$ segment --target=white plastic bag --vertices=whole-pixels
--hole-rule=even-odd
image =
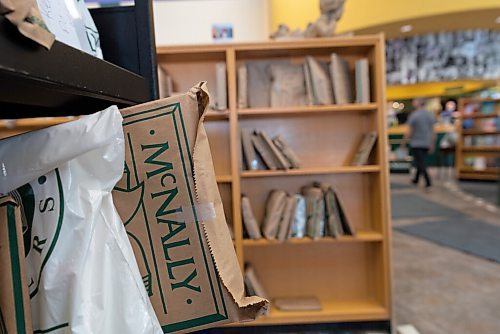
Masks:
[[[34,331],[42,333],[79,333],[83,334],[142,333],[162,333],[161,329],[144,287],[133,252],[123,225],[114,207],[111,191],[122,175],[124,159],[124,144],[121,115],[115,106],[103,111],[72,122],[6,139],[0,142],[0,194],[10,193],[21,205],[27,269]]]

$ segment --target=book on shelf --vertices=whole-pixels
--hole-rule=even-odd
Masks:
[[[348,62],[341,57],[335,53],[331,54],[330,72],[332,83],[334,98],[336,104],[345,104],[352,103],[353,101],[352,87],[351,76]]]
[[[332,210],[335,216],[336,223],[341,225],[338,225],[340,234],[344,235],[355,236],[355,230],[353,226],[348,219],[345,212],[344,208],[338,195],[336,191],[332,188],[329,188],[332,190],[333,200],[332,204],[334,205],[333,210]]]
[[[300,194],[295,194],[294,196],[296,203],[291,227],[289,237],[294,238],[301,238],[305,237],[306,233],[306,204],[305,197]]]
[[[226,62],[218,62],[215,64],[216,68],[216,84],[215,109],[217,110],[227,110],[227,83],[226,66]]]
[[[264,144],[266,148],[273,158],[278,169],[283,169],[288,170],[291,166],[287,159],[285,158],[279,149],[275,146],[271,140],[264,131],[260,130],[256,130],[256,133],[261,137]]]
[[[254,267],[249,264],[247,264],[245,269],[244,278],[245,285],[247,286],[249,296],[253,291],[253,295],[255,295],[265,299],[269,300],[269,296],[266,290],[260,280],[254,268]]]
[[[247,108],[248,106],[248,98],[247,94],[248,90],[247,81],[247,69],[246,64],[241,64],[238,66],[237,73],[238,85],[237,89],[238,99],[238,108],[242,109],[243,108]]]
[[[368,161],[371,151],[372,151],[378,136],[376,131],[371,132],[367,133],[363,136],[356,152],[352,160],[352,165],[356,166],[367,165]]]
[[[275,136],[272,140],[274,144],[280,151],[288,162],[291,169],[292,168],[300,168],[301,164],[301,162],[295,153],[291,148],[286,142],[281,135]]]
[[[480,113],[483,115],[492,115],[496,114],[496,108],[497,104],[500,104],[499,102],[491,101],[483,101],[481,104],[480,109]]]
[[[276,239],[280,222],[285,208],[286,201],[287,195],[285,191],[281,190],[272,190],[267,199],[266,204],[265,215],[263,223],[262,230],[263,234],[266,239],[272,240]]]
[[[311,83],[313,100],[313,104],[318,105],[328,105],[334,102],[333,98],[333,94],[331,81],[329,73],[328,64],[320,61],[311,56],[307,56],[306,59],[307,66],[308,66],[311,78]]]
[[[370,83],[369,64],[367,58],[363,58],[356,61],[355,66],[355,72],[356,94],[356,103],[370,103],[371,98],[370,95]]]
[[[322,189],[323,187],[325,205],[326,223],[327,232],[326,234],[336,238],[340,235],[343,234],[343,230],[338,206],[336,201],[336,197],[332,187],[327,185],[321,185]]]
[[[487,162],[486,157],[475,157],[472,165],[473,169],[479,171],[486,170],[487,166]]]
[[[272,301],[277,310],[289,312],[306,311],[318,311],[322,310],[320,302],[317,297],[310,297],[304,296],[306,297],[290,297],[276,298]]]
[[[262,239],[262,234],[261,234],[259,225],[254,215],[254,212],[250,200],[247,196],[243,195],[241,199],[242,220],[250,239]]]
[[[321,188],[314,185],[312,186],[308,186],[302,187],[301,192],[305,198],[306,204],[306,232],[308,236],[314,240],[324,237],[325,225],[325,211],[324,198],[323,192]]]
[[[314,94],[312,86],[312,80],[311,75],[308,64],[304,63],[303,65],[304,77],[306,88],[306,101],[307,105],[313,105],[315,104],[315,100],[313,94]]]
[[[252,138],[252,142],[257,153],[261,158],[266,167],[271,170],[275,170],[278,169],[277,164],[276,166],[275,160],[272,154],[268,149],[267,146],[262,138],[258,134],[254,133],[253,133],[251,137]]]
[[[173,95],[173,85],[172,78],[167,72],[161,65],[158,65],[158,78],[159,92],[159,96],[160,98],[164,98],[169,97]]]
[[[306,96],[306,89],[304,81],[304,73],[302,65],[292,64],[270,64],[271,78],[271,88],[270,101],[271,107],[296,106],[301,106],[306,104],[307,97]]]
[[[257,60],[255,61],[250,61],[246,62],[247,70],[247,100],[249,108],[266,108],[270,106],[271,82],[271,77],[270,66],[274,64],[285,64],[290,63],[286,60]]]
[[[282,215],[279,225],[278,229],[277,238],[279,241],[283,241],[287,239],[290,233],[291,222],[293,219],[296,204],[296,200],[294,196],[288,196],[286,199],[285,204]]]
[[[256,152],[254,146],[252,142],[252,136],[251,131],[245,128],[241,128],[241,133],[242,151],[244,159],[244,163],[246,167],[246,169],[251,170],[257,170],[259,167],[259,163]]]

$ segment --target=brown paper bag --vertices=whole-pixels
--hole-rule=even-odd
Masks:
[[[19,207],[13,199],[9,197],[1,197],[0,200],[0,333],[11,333],[24,334],[33,333],[31,321],[31,316],[29,295],[24,262],[24,248],[23,233],[21,229],[21,223]]]
[[[187,93],[122,110],[126,152],[124,177],[117,185],[113,194],[116,207],[126,227],[149,295],[164,332],[188,332],[236,321],[251,320],[267,310],[268,301],[258,297],[245,297],[243,279],[225,219],[222,204],[218,190],[207,136],[203,123],[208,102],[208,94],[205,83],[200,83]]]
[[[49,30],[43,20],[35,0],[0,0],[0,15],[4,15],[9,21],[17,27],[20,33],[38,43],[48,49],[50,49],[55,39],[55,37]]]

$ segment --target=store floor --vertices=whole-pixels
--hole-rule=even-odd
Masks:
[[[408,175],[391,175],[391,191],[393,206],[393,246],[392,250],[393,272],[393,289],[395,325],[412,324],[422,334],[441,334],[445,333],[462,334],[480,333],[485,334],[500,334],[500,260],[492,260],[496,255],[500,256],[500,236],[500,210],[493,205],[495,198],[491,194],[492,183],[469,183],[467,187],[475,189],[475,194],[488,193],[490,197],[486,200],[469,193],[452,181],[435,180],[435,184],[431,192],[425,192],[423,188],[411,186]],[[470,235],[470,242],[462,237],[459,230],[465,227]],[[402,198],[413,203],[405,205]]]

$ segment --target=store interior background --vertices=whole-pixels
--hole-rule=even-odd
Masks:
[[[432,167],[431,172],[435,180],[433,192],[424,194],[423,190],[409,186],[409,173],[391,174],[392,222],[393,307],[395,327],[409,324],[423,334],[442,333],[500,333],[500,303],[497,297],[500,292],[500,266],[498,262],[405,233],[403,227],[424,222],[465,220],[476,226],[471,233],[477,228],[494,226],[492,240],[500,240],[499,184],[494,181],[456,181],[453,163],[448,156],[445,167]],[[230,23],[234,29],[234,42],[253,42],[266,41],[279,24],[286,23],[291,30],[304,27],[319,16],[319,0],[207,0],[203,1],[158,1],[154,3],[157,45],[198,44],[213,44],[210,32],[213,22]],[[362,0],[347,0],[344,13],[337,26],[337,33],[369,34],[383,32],[388,40],[432,33],[476,29],[500,30],[500,4],[497,0],[415,1],[386,0],[382,1]],[[441,109],[448,100],[458,101],[462,96],[478,96],[499,97],[498,79],[467,78],[458,80],[387,86],[388,109],[411,111],[411,100],[416,97],[428,97]],[[393,126],[388,131],[394,149],[405,130],[400,126]],[[436,233],[454,233],[451,225],[448,230],[436,230]],[[500,252],[498,244],[492,250]],[[425,200],[414,203],[415,198]],[[438,137],[444,135],[446,128]],[[184,24],[189,21],[189,28]]]

